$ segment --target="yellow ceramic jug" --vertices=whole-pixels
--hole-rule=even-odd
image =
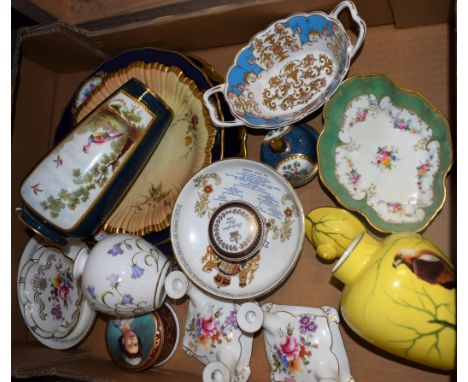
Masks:
[[[341,256],[354,239],[362,233],[366,231],[364,225],[352,214],[344,209],[333,207],[322,207],[315,209],[308,213],[305,219],[305,233],[307,238],[316,249],[317,255],[325,260],[333,260]]]
[[[334,276],[345,284],[341,304],[341,312],[348,325],[362,337],[377,346],[389,352],[427,366],[451,371],[455,366],[456,326],[455,309],[455,272],[451,261],[433,244],[418,234],[404,233],[394,234],[379,242],[366,233],[355,239],[336,264],[333,270]]]

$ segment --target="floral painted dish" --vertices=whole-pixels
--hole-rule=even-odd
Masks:
[[[160,231],[168,227],[173,206],[178,194],[187,180],[196,172],[211,162],[211,154],[216,132],[203,105],[202,96],[194,81],[184,75],[178,67],[170,67],[157,63],[134,62],[125,68],[109,74],[103,78],[102,82],[77,110],[75,118],[78,122],[82,119],[121,85],[130,79],[135,78],[147,84],[150,89],[158,89],[158,94],[169,106],[173,111],[175,116],[160,143],[150,157],[144,168],[123,199],[105,222],[103,228],[109,232],[125,232],[141,235],[154,231]],[[173,163],[177,163],[177,171],[173,171]]]
[[[75,258],[83,251],[87,251],[85,244],[77,240],[71,240],[67,246],[60,246],[46,242],[34,236],[28,243],[23,253],[20,261],[17,282],[18,297],[21,311],[25,322],[32,334],[43,344],[54,349],[65,349],[75,346],[88,334],[95,319],[95,312],[83,297],[80,287],[73,278],[73,266]]]
[[[244,159],[227,159],[210,165],[193,176],[180,193],[175,205],[171,225],[171,239],[175,257],[182,270],[194,283],[205,291],[219,297],[236,300],[258,297],[272,290],[282,282],[292,270],[301,252],[304,233],[304,216],[301,204],[294,190],[284,178],[271,168],[260,163]],[[221,207],[222,215],[215,214]],[[219,248],[225,248],[225,254],[221,253]],[[212,240],[216,241],[217,245],[212,245]]]
[[[269,302],[260,307],[256,304],[248,302],[241,305],[237,313],[238,326],[249,334],[263,327],[265,348],[271,371],[271,380],[277,382],[281,381],[310,382],[320,381],[353,382],[354,380],[350,373],[349,362],[339,328],[339,316],[337,310],[329,306],[324,306],[317,308],[299,306],[277,305]]]
[[[214,87],[204,93],[204,101],[216,126],[224,127],[246,125],[253,128],[273,129],[296,123],[323,105],[337,89],[348,71],[351,59],[363,43],[366,32],[366,25],[359,16],[353,2],[347,0],[342,2],[328,15],[322,12],[314,12],[307,14],[296,14],[284,19],[278,20],[252,38],[247,46],[238,53],[226,77],[226,83]],[[215,109],[210,103],[209,98],[218,91],[223,94],[235,119],[234,121],[221,121],[217,118]],[[359,33],[356,43],[352,45],[347,33],[337,17],[347,7],[353,19],[359,25]]]
[[[54,138],[56,143],[63,139],[73,128],[76,121],[76,116],[86,99],[90,97],[108,75],[126,68],[136,62],[143,62],[147,64],[156,63],[170,67],[176,67],[181,70],[182,74],[194,82],[198,90],[203,92],[216,84],[219,77],[214,71],[212,67],[197,57],[193,56],[187,57],[174,51],[150,48],[126,51],[112,58],[101,65],[88,77],[82,83],[66,107],[64,111]],[[211,161],[215,161],[225,157],[246,155],[246,133],[244,128],[215,131],[215,140],[211,150]],[[158,230],[149,230],[144,236],[145,240],[159,245],[169,239],[169,228]],[[216,105],[221,117],[230,118],[229,108],[222,98],[217,98]],[[169,245],[166,249],[164,244],[160,249],[170,251]],[[145,192],[149,191],[149,187]]]
[[[239,305],[231,301],[222,300],[211,296],[192,284],[182,272],[174,271],[167,276],[165,283],[166,292],[168,296],[177,300],[187,295],[190,300],[186,319],[185,330],[182,345],[184,351],[189,355],[195,357],[206,366],[203,372],[203,382],[246,382],[252,373],[249,367],[252,350],[253,336],[242,331],[237,324],[237,312]]]
[[[444,181],[452,163],[452,149],[449,125],[445,117],[422,96],[417,93],[400,89],[385,76],[355,76],[344,82],[338,93],[330,99],[324,110],[324,129],[319,138],[318,149],[320,178],[337,199],[347,208],[360,212],[373,227],[383,232],[416,232],[425,228],[444,205],[446,192]]]

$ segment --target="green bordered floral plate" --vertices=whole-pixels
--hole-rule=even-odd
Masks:
[[[444,204],[446,195],[445,178],[452,164],[452,149],[449,125],[446,118],[420,94],[400,89],[384,75],[354,76],[345,82],[324,108],[324,129],[319,138],[318,147],[319,173],[323,182],[341,204],[362,214],[373,227],[383,232],[418,232],[427,226]]]

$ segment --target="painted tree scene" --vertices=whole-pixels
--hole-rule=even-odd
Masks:
[[[38,201],[38,210],[63,224],[72,226],[75,222],[74,217],[82,215],[124,162],[131,151],[132,146],[139,142],[145,134],[147,129],[154,120],[154,114],[147,110],[124,92],[120,92],[96,109],[77,126],[73,132],[47,157],[46,162],[50,157],[50,171],[41,171],[37,178],[32,174],[31,180],[35,187],[32,191]]]

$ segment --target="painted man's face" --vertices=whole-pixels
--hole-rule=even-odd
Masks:
[[[136,354],[138,352],[139,348],[138,339],[134,332],[130,331],[124,335],[123,340],[124,346],[128,353],[132,354]]]

